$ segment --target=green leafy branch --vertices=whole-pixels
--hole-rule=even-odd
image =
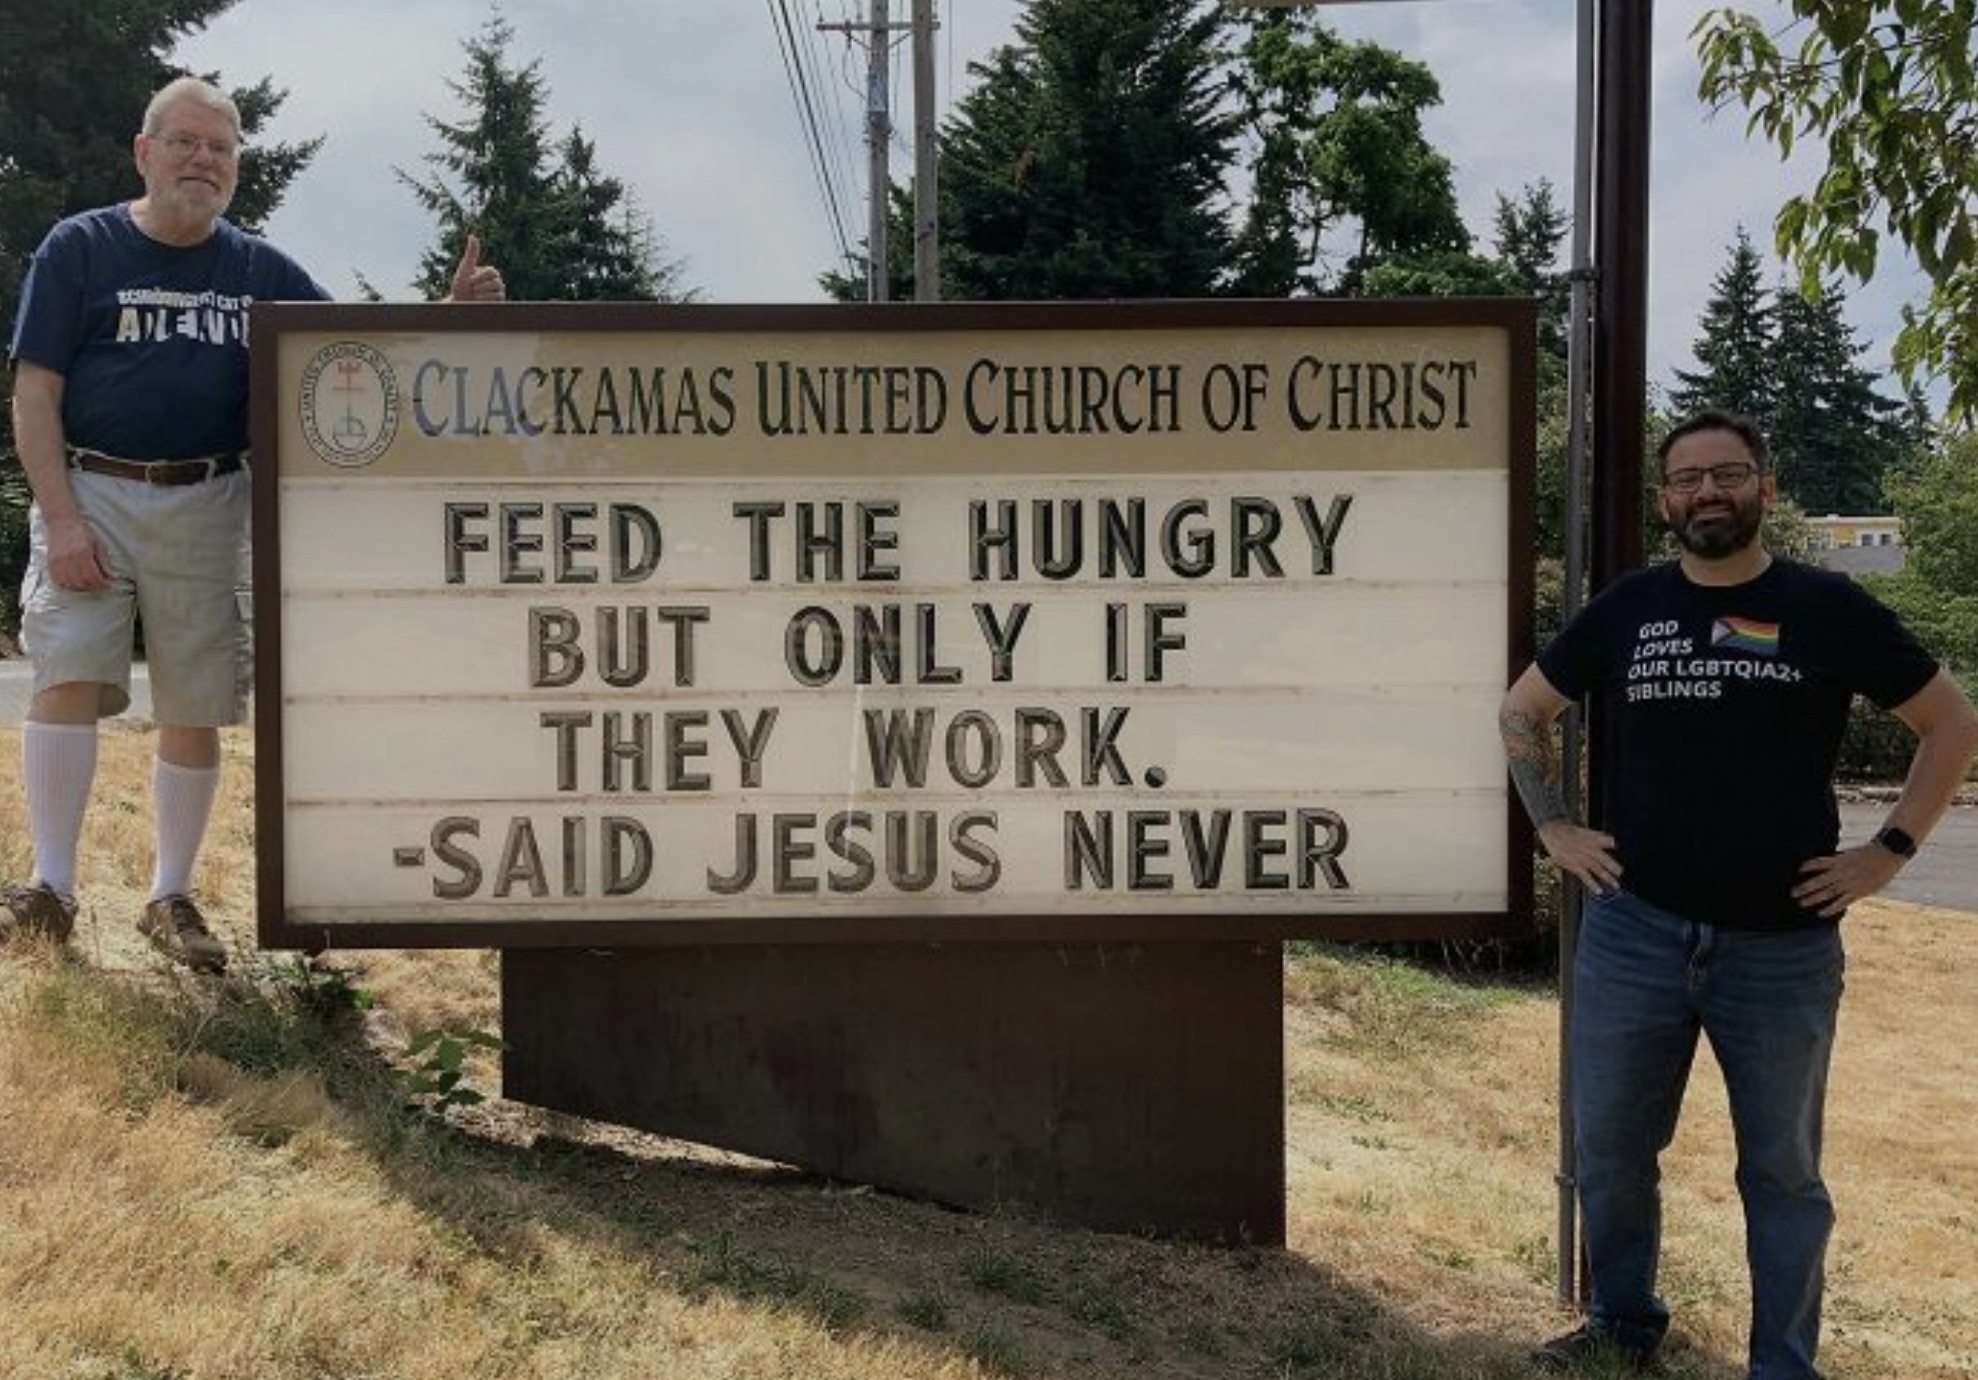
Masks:
[[[485,1100],[483,1095],[465,1083],[466,1064],[472,1050],[502,1051],[506,1046],[499,1037],[478,1029],[459,1031],[436,1027],[419,1033],[409,1043],[404,1056],[409,1066],[399,1072],[400,1085],[411,1099],[428,1099],[430,1108],[442,1114],[452,1108],[476,1105]]]

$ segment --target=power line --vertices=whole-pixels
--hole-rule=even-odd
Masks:
[[[808,71],[797,36],[797,26],[790,14],[787,0],[767,0],[797,118],[823,202],[826,216],[837,243],[842,263],[854,263],[843,214],[831,173]]]
[[[856,109],[847,103],[856,88],[842,78],[835,83],[824,78],[829,69],[827,57],[821,53],[819,34],[829,26],[824,16],[822,0],[813,0],[815,22],[807,26],[807,49],[812,57],[810,69],[814,76],[814,84],[820,92],[828,92],[834,100],[833,117],[829,121],[833,136],[833,149],[837,156],[833,173],[842,200],[848,202],[852,199],[849,190],[857,185],[856,160],[852,151],[849,132],[859,120]],[[850,19],[848,0],[840,0],[839,8],[846,21]],[[849,57],[851,45],[848,38],[845,44],[845,54]]]
[[[834,175],[829,154],[825,147],[818,105],[819,82],[815,75],[816,63],[805,61],[805,53],[811,51],[812,33],[806,33],[803,46],[797,43],[798,25],[791,15],[788,0],[776,0],[796,82],[792,95],[799,100],[799,115],[824,200],[826,213],[839,249],[841,261],[848,264],[853,261],[846,225],[844,198],[840,190],[847,184],[843,178]]]

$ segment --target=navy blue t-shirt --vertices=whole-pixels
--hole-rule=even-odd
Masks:
[[[1611,726],[1603,828],[1616,838],[1624,890],[1686,918],[1731,929],[1786,929],[1824,922],[1789,895],[1805,861],[1834,852],[1840,831],[1832,780],[1852,696],[1859,692],[1885,709],[1906,702],[1935,675],[1936,663],[1887,608],[1845,576],[1776,558],[1757,579],[1729,587],[1694,585],[1674,562],[1631,573],[1602,592],[1538,658],[1544,677],[1569,698],[1604,693]]]
[[[155,241],[137,226],[126,204],[70,216],[53,227],[33,258],[21,300],[9,354],[65,375],[63,417],[66,439],[74,445],[136,460],[183,459],[243,448],[247,445],[248,311],[255,300],[325,300],[329,295],[287,255],[222,219],[205,243],[182,249]]]

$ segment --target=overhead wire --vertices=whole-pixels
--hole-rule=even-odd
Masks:
[[[797,24],[791,15],[788,0],[766,0],[801,132],[831,230],[843,263],[855,263],[844,215],[825,146],[810,73],[805,61],[806,46],[797,38]]]
[[[819,77],[815,84],[820,91],[829,91],[835,100],[837,117],[829,122],[835,134],[834,147],[838,155],[837,174],[839,187],[849,189],[859,184],[858,160],[852,149],[850,132],[862,128],[863,112],[859,106],[848,106],[848,100],[856,91],[842,82],[834,83]],[[816,20],[810,31],[811,72],[818,74],[828,70],[827,59],[818,52],[818,35],[826,28],[822,0],[814,0]],[[839,0],[840,20],[830,26],[843,34],[845,51],[849,54],[852,44],[851,35],[855,25],[847,0]]]

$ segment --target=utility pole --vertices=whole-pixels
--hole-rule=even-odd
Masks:
[[[934,0],[912,0],[912,43],[915,127],[914,236],[915,301],[926,302],[940,301],[937,195],[937,141],[934,117],[935,91]]]
[[[887,200],[890,187],[889,150],[891,127],[889,106],[890,46],[889,0],[871,0],[871,38],[868,57],[867,124],[869,185],[868,246],[868,302],[885,302],[888,298],[888,229]]]
[[[871,10],[865,23],[819,23],[819,30],[866,34],[868,48],[866,128],[868,148],[868,302],[888,301],[889,193],[890,189],[889,146],[892,130],[890,111],[890,47],[895,26],[890,19],[889,0],[871,0]],[[935,100],[934,0],[912,0],[911,24],[896,26],[911,29],[915,103],[915,195],[914,200],[916,301],[939,301]]]

